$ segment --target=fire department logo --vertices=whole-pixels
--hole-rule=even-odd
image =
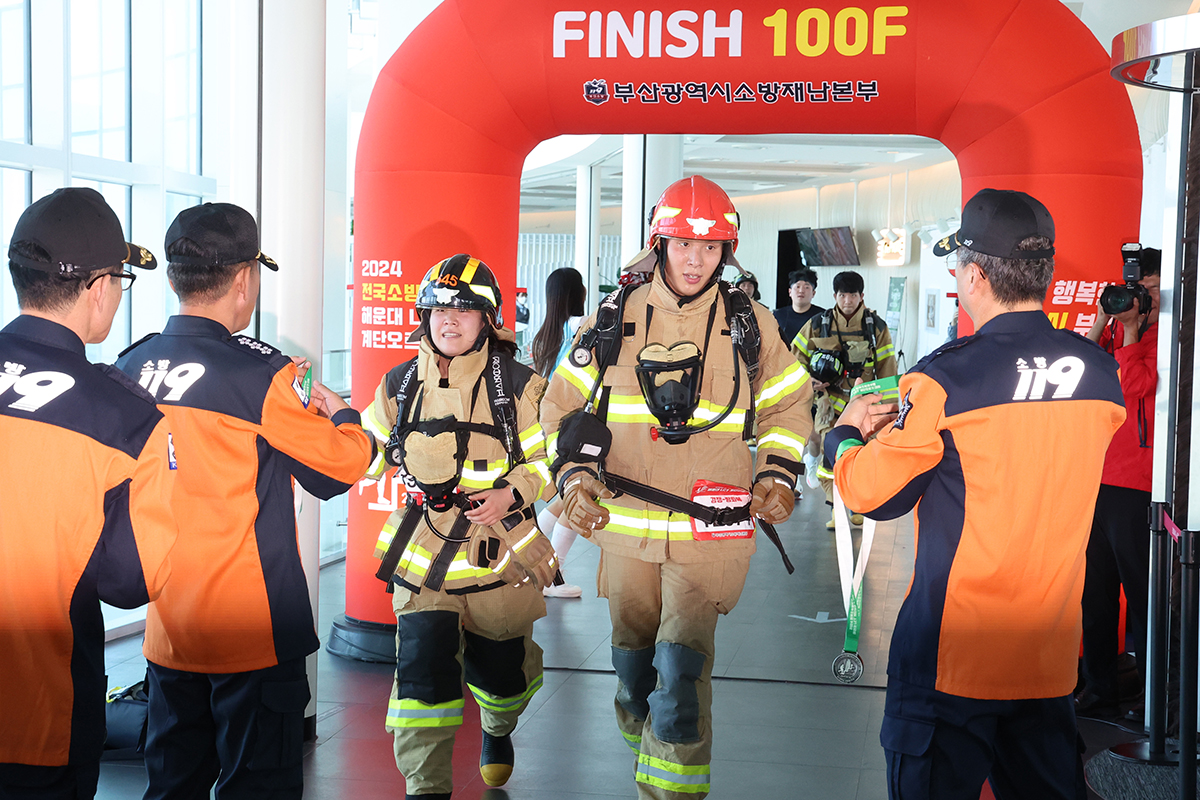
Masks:
[[[609,101],[610,97],[606,79],[596,79],[585,82],[584,87],[584,99],[588,102],[597,105],[601,105]]]

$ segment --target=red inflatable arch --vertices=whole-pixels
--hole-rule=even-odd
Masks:
[[[353,406],[364,408],[385,370],[415,354],[401,343],[416,323],[411,309],[417,284],[429,266],[446,256],[466,250],[494,267],[504,288],[504,312],[511,326],[517,245],[520,174],[525,156],[538,142],[560,134],[625,133],[753,134],[758,133],[916,134],[940,140],[957,156],[965,197],[986,186],[1027,190],[1048,205],[1057,223],[1058,279],[1116,278],[1119,243],[1138,239],[1142,161],[1135,121],[1124,87],[1109,77],[1109,54],[1059,0],[909,0],[904,6],[806,0],[783,8],[778,0],[678,0],[651,7],[629,0],[445,0],[408,38],[379,75],[363,124],[356,166]],[[346,614],[360,621],[395,622],[371,553],[396,486],[364,484],[351,493]],[[1048,302],[1057,324],[1074,326],[1087,306]]]

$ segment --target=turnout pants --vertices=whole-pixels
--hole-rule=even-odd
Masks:
[[[817,411],[814,421],[813,437],[818,444],[818,454],[822,456],[818,473],[819,482],[829,504],[833,504],[833,481],[832,474],[825,465],[823,456],[824,438],[827,433],[835,427],[837,419],[841,412],[835,406],[835,401],[828,393],[824,393],[817,401]],[[838,396],[836,403],[844,409],[846,400]]]
[[[216,800],[275,798],[299,800],[303,793],[302,762],[304,712],[310,697],[303,657],[249,672],[212,674],[179,671],[148,662],[148,714],[145,758],[149,782],[144,800],[206,800],[214,783]]]
[[[396,765],[405,779],[407,794],[434,794],[452,792],[452,755],[455,734],[463,722],[464,680],[479,705],[483,731],[497,737],[510,734],[531,698],[542,685],[542,651],[532,639],[533,621],[545,615],[545,599],[531,583],[519,587],[505,586],[469,594],[453,594],[425,589],[416,594],[397,586],[392,604],[397,617],[397,661],[386,725],[393,734]]]
[[[710,791],[712,672],[717,615],[728,613],[737,603],[745,582],[750,559],[683,564],[672,561],[653,563],[602,551],[599,575],[600,593],[608,598],[612,626],[613,663],[619,680],[615,704],[618,727],[638,760],[636,778],[639,797],[660,800],[692,800],[706,797]]]

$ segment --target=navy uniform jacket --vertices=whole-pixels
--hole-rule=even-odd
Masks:
[[[1071,693],[1077,680],[1085,554],[1106,449],[1125,416],[1116,361],[1098,346],[1073,332],[1056,330],[1040,310],[999,314],[973,335],[946,345],[917,364],[900,382],[901,409],[896,423],[863,446],[854,427],[837,426],[826,436],[826,459],[836,457],[835,480],[846,505],[876,519],[892,519],[915,507],[916,557],[912,582],[897,619],[887,673],[894,679],[962,697],[1003,700],[1063,697]]]
[[[172,316],[163,333],[137,344],[118,359],[117,366],[150,391],[171,423],[180,452],[176,503],[181,522],[175,563],[185,564],[148,612],[144,653],[152,663],[178,670],[205,673],[230,673],[261,669],[314,652],[319,645],[298,547],[294,508],[293,478],[311,493],[326,500],[345,491],[367,471],[375,446],[360,425],[358,413],[346,408],[329,421],[317,415],[304,396],[292,361],[273,347],[248,336],[232,335],[220,322],[197,316]]]
[[[0,687],[0,763],[57,766],[99,760],[104,740],[104,625],[99,601],[130,609],[158,596],[171,572],[168,555],[178,532],[170,503],[175,482],[167,422],[148,396],[113,367],[89,364],[81,338],[62,324],[23,314],[0,331]]]

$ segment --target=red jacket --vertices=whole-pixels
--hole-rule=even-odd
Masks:
[[[1151,490],[1154,426],[1154,401],[1157,382],[1157,324],[1151,325],[1136,344],[1125,346],[1112,340],[1111,328],[1106,328],[1099,344],[1112,351],[1119,365],[1121,385],[1127,414],[1124,422],[1116,433],[1106,454],[1101,480],[1103,484],[1147,491]]]

